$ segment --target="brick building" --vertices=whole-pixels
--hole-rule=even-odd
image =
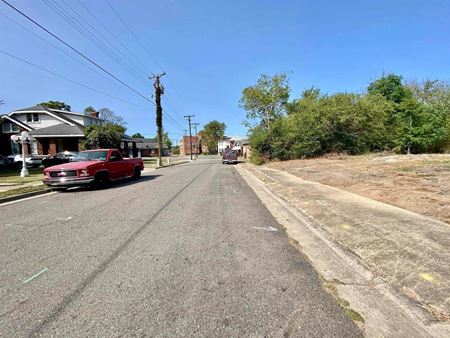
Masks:
[[[190,141],[190,137],[188,136],[183,136],[183,137],[179,142],[180,150],[180,154],[181,156],[190,155],[191,153]],[[201,150],[199,144],[199,137],[195,136],[192,136],[192,154],[200,154]]]

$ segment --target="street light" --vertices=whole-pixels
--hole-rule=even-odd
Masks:
[[[11,136],[11,140],[15,143],[21,143],[22,147],[22,168],[20,176],[25,177],[29,175],[29,173],[26,167],[25,152],[25,145],[35,141],[35,138],[31,135],[29,135],[26,131],[22,131],[20,135],[13,135]]]

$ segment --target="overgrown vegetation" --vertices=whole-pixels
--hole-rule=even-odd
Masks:
[[[320,89],[314,87],[304,91],[299,98],[289,101],[290,90],[288,80],[285,74],[277,74],[271,77],[263,74],[255,86],[248,87],[243,90],[240,105],[247,113],[246,124],[249,128],[253,162],[260,163],[274,159],[284,160],[317,156],[332,152],[352,154],[391,150],[401,153],[420,153],[443,152],[450,139],[450,85],[441,81],[430,81],[405,83],[400,76],[393,74],[384,75],[379,79],[369,84],[367,92],[363,94],[351,93],[338,93],[330,95],[321,93]]]

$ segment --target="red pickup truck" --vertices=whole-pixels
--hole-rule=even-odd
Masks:
[[[44,176],[43,183],[52,188],[67,188],[73,186],[80,186],[84,185],[99,186],[103,185],[111,181],[130,177],[139,178],[144,167],[142,158],[124,159],[121,154],[117,149],[98,149],[96,150],[81,151],[77,154],[72,162],[67,163],[46,168],[44,171]]]

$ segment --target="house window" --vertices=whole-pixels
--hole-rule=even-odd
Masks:
[[[12,141],[10,141],[11,145],[11,151],[13,155],[20,154],[21,152],[20,146],[19,144]]]
[[[39,114],[37,113],[27,113],[27,122],[39,122]]]
[[[13,123],[3,123],[2,125],[2,129],[3,133],[14,133],[19,132],[19,126]]]

